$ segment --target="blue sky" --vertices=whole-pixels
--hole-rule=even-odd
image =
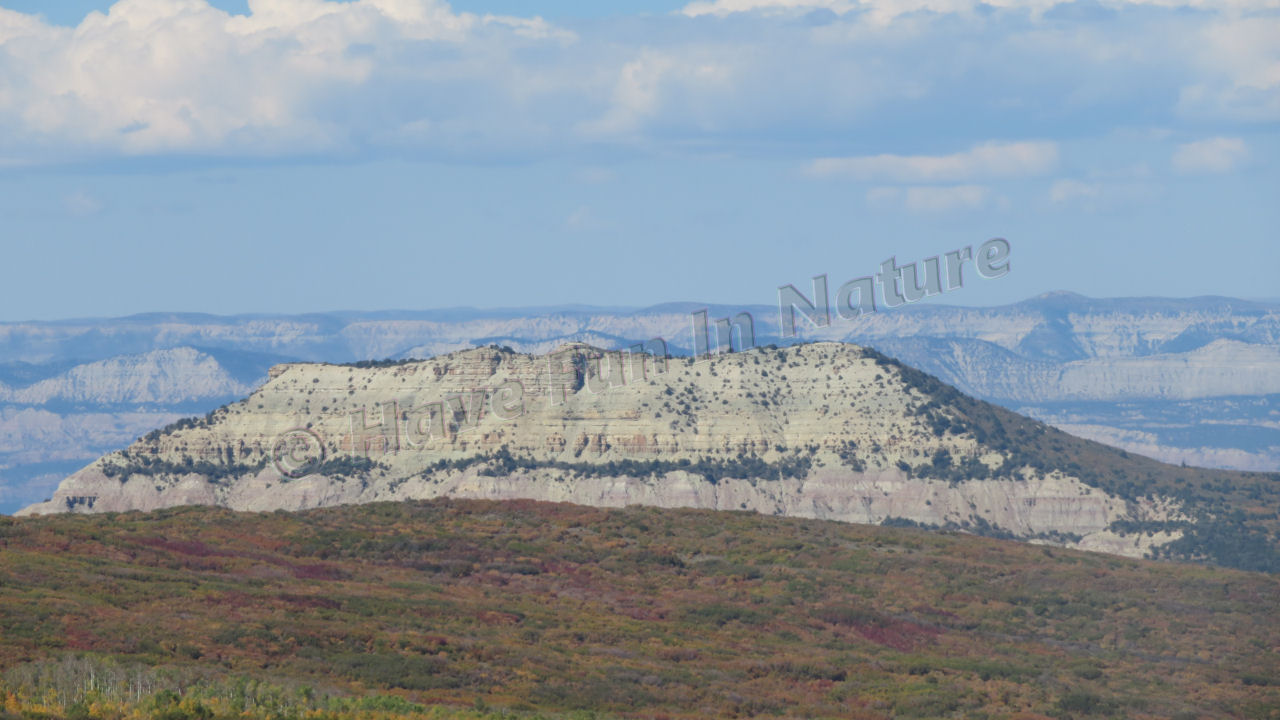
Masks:
[[[835,283],[871,273],[890,255],[908,263],[1001,235],[1013,245],[1011,274],[944,295],[947,302],[985,306],[1063,288],[1094,296],[1280,296],[1280,3],[1274,0],[975,3],[967,0],[723,0],[688,3],[605,3],[268,0],[126,0],[107,2],[0,0],[0,320],[51,319],[167,310],[224,313],[561,304],[644,305],[676,300],[753,304],[775,302],[777,287],[826,272]]]
[[[548,19],[594,18],[636,15],[666,14],[683,8],[686,3],[665,1],[633,0],[613,0],[609,2],[586,2],[582,0],[561,0],[557,2],[532,2],[528,0],[463,0],[450,3],[451,8],[461,12],[518,16],[541,16]],[[114,3],[108,0],[7,0],[0,7],[25,13],[41,15],[50,23],[71,27],[78,25],[88,13],[95,10],[106,13]],[[206,4],[230,13],[245,15],[250,14],[249,0],[211,0]]]

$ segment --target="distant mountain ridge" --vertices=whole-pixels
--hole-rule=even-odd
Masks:
[[[410,357],[446,345],[475,346],[480,338],[507,337],[520,344],[571,340],[576,334],[593,333],[633,341],[661,335],[678,354],[692,352],[690,313],[705,308],[712,317],[751,312],[760,344],[787,342],[779,334],[777,305],[712,305],[675,301],[646,308],[602,308],[582,306],[518,309],[457,308],[438,310],[220,316],[191,313],[153,313],[122,318],[0,323],[0,363],[26,362],[36,364],[74,359],[84,362],[183,346],[267,353],[301,360],[343,362],[380,357]],[[1030,360],[1063,361],[1096,357],[1126,357],[1188,352],[1223,338],[1251,344],[1280,345],[1280,305],[1221,297],[1092,299],[1070,292],[1052,292],[1011,305],[980,308],[921,303],[865,315],[852,322],[835,317],[827,328],[802,327],[805,340],[853,340],[917,336],[978,339],[1003,347]]]
[[[937,338],[910,338],[898,340],[886,339],[878,343],[879,349],[908,361],[971,393],[1006,404],[1057,401],[1110,401],[1160,398],[1180,400],[1226,396],[1267,395],[1280,392],[1280,375],[1266,371],[1280,366],[1280,347],[1247,343],[1229,339],[1216,339],[1192,351],[1131,357],[1087,358],[1059,363],[1031,360],[984,341]]]

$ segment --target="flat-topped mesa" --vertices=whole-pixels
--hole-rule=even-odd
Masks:
[[[1137,556],[1178,536],[1177,531],[1117,535],[1112,523],[1164,521],[1178,517],[1178,504],[1165,495],[1110,492],[1093,455],[1117,453],[962,395],[947,385],[865,348],[841,343],[816,343],[691,359],[570,344],[540,357],[494,346],[460,351],[426,360],[365,362],[347,365],[292,363],[274,366],[267,382],[245,399],[142,438],[65,479],[52,500],[27,508],[24,513],[144,510],[184,504],[210,504],[248,511],[441,496],[542,499],[603,506],[643,504],[716,508],[873,523],[887,520],[966,528]],[[1152,462],[1132,457],[1133,472],[1151,472]]]

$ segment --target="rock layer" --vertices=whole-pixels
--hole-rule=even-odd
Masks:
[[[646,505],[750,511],[867,523],[891,520],[978,530],[1137,556],[1177,534],[1121,537],[1109,530],[1118,520],[1166,520],[1179,515],[1176,503],[1161,497],[1123,500],[1063,470],[1011,466],[1009,454],[983,445],[964,411],[921,383],[920,374],[840,342],[718,356],[702,361],[603,352],[580,344],[538,357],[489,346],[409,363],[352,365],[292,364],[274,366],[264,387],[201,420],[185,421],[94,462],[63,481],[52,499],[22,513],[149,510],[181,505],[217,505],[239,510],[277,510],[424,497],[527,498],[601,506]]]
[[[1119,536],[1109,529],[1118,521],[1162,521],[1179,516],[1178,503],[1162,497],[1121,498],[1064,469],[1013,463],[1014,452],[984,444],[969,412],[915,371],[850,344],[820,343],[718,356],[704,361],[604,352],[578,344],[545,356],[523,355],[495,347],[462,351],[429,360],[356,366],[300,363],[275,366],[266,384],[241,401],[141,439],[123,451],[105,456],[65,480],[50,501],[26,508],[23,514],[141,510],[204,503],[242,510],[292,510],[339,504],[447,496],[494,499],[525,498],[605,506],[639,504],[736,510],[867,523],[891,521],[954,527],[1138,556],[1177,533]]]

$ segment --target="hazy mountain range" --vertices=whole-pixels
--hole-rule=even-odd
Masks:
[[[675,303],[641,309],[573,306],[525,309],[346,312],[300,315],[217,316],[193,314],[152,314],[118,318],[0,324],[0,511],[8,512],[48,496],[62,478],[98,457],[180,417],[200,414],[245,395],[264,380],[271,365],[293,361],[347,362],[375,358],[420,358],[480,345],[505,345],[522,352],[544,352],[572,340],[614,349],[662,336],[673,354],[689,354],[694,347],[693,312],[705,308],[711,320],[711,348],[716,347],[714,319],[751,313],[757,344],[794,342],[778,337],[778,308],[766,306],[711,306]],[[935,375],[963,391],[1046,421],[1070,432],[1168,461],[1225,468],[1272,470],[1280,468],[1280,304],[1215,297],[1091,299],[1069,293],[1052,293],[1015,304],[987,309],[919,304],[843,320],[834,313],[828,327],[814,328],[801,319],[801,340],[837,340],[869,345]]]

